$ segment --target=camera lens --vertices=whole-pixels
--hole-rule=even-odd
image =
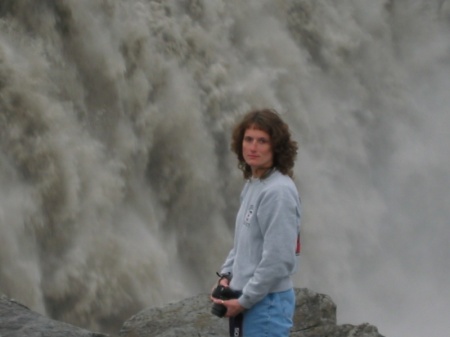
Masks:
[[[214,303],[211,309],[211,313],[221,318],[222,316],[223,318],[226,313],[227,309],[225,306],[220,304]]]
[[[211,310],[211,313],[219,317],[223,317],[228,309],[223,305],[221,304],[214,303]],[[213,290],[212,295],[212,297],[219,299],[227,299],[225,295],[227,288],[222,286],[223,285],[219,285]]]

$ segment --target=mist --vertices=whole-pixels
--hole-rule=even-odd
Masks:
[[[231,128],[238,117],[252,108],[268,107],[277,109],[289,125],[300,147],[294,177],[302,199],[302,254],[294,285],[330,295],[337,306],[338,324],[371,322],[384,336],[448,336],[450,303],[446,290],[450,272],[450,235],[448,202],[450,193],[450,114],[450,2],[446,0],[339,0],[251,0],[127,1],[74,0],[58,1],[4,0],[0,6],[0,291],[47,316],[93,330],[117,332],[123,321],[145,307],[162,305],[210,290],[218,270],[232,244],[234,221],[243,180],[229,147]]]

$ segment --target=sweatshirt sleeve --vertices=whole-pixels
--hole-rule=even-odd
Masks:
[[[235,253],[234,252],[234,248],[232,248],[229,253],[224,263],[221,268],[221,274],[232,273],[232,268],[234,260]]]
[[[230,251],[224,263],[221,267],[221,271],[219,271],[223,274],[228,273],[232,273],[233,264],[235,259],[235,246],[230,250]],[[247,183],[241,192],[240,197],[240,203],[242,203],[242,201],[248,187],[248,183]],[[234,244],[236,244],[237,240],[238,240],[237,236],[237,232],[235,228],[234,240]]]
[[[261,199],[256,214],[263,238],[263,244],[262,257],[253,275],[243,289],[243,294],[240,298],[239,301],[242,306],[249,308],[259,301],[270,292],[277,285],[279,281],[290,276],[295,269],[296,265],[295,249],[300,219],[300,213],[298,195],[293,189],[288,186],[282,184],[273,187],[261,195]]]

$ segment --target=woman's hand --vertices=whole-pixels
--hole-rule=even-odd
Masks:
[[[228,287],[229,285],[230,280],[227,278],[223,277],[223,279],[222,277],[218,283],[218,285],[221,285],[225,287]]]
[[[236,299],[226,300],[222,300],[214,298],[211,297],[212,301],[217,304],[220,304],[226,307],[227,309],[225,316],[226,317],[233,317],[244,311],[245,309],[244,307],[240,305],[239,301]]]
[[[223,300],[213,297],[212,298],[212,293],[217,286],[229,287],[229,279],[225,278],[222,278],[217,285],[213,286],[210,297],[211,301],[217,304],[224,305],[227,309],[225,316],[226,317],[234,317],[246,309],[242,306],[241,306],[237,299]]]
[[[213,293],[214,289],[216,289],[217,286],[220,285],[224,287],[229,287],[229,280],[225,278],[222,278],[216,285],[215,284],[211,290],[211,294]],[[210,294],[210,298],[213,302],[215,298],[213,298]]]

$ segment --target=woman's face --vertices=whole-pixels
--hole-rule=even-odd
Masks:
[[[265,173],[265,171],[273,166],[273,153],[272,149],[271,138],[269,134],[264,131],[251,127],[245,130],[242,146],[242,151],[245,162],[251,167],[253,176],[258,177]]]

